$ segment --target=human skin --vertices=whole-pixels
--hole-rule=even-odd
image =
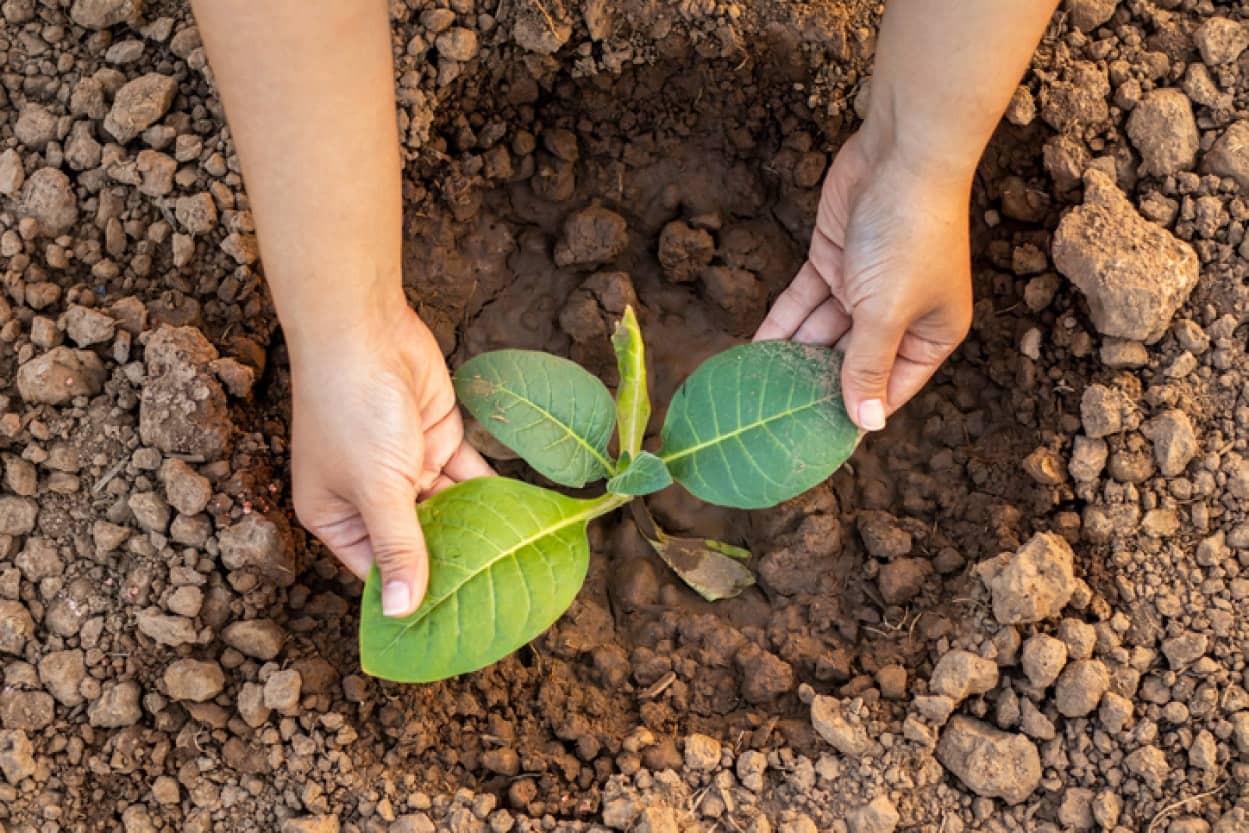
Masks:
[[[891,0],[885,6],[864,124],[840,149],[825,179],[807,260],[787,289],[779,296],[755,336],[756,340],[786,338],[843,348],[842,390],[849,416],[864,430],[882,430],[889,415],[916,394],[968,333],[972,308],[968,230],[968,204],[972,179],[979,160],[1057,4],[1055,0]]]
[[[427,557],[414,502],[457,481],[493,473],[466,441],[447,366],[432,334],[406,302],[401,283],[401,172],[387,3],[375,0],[195,0],[192,5],[240,159],[268,281],[290,354],[293,391],[292,493],[298,518],[354,573],[363,578],[375,562],[382,575],[384,613],[406,616],[418,607],[428,582]],[[843,384],[850,414],[863,429],[882,428],[886,415],[915,393],[967,332],[971,305],[966,217],[971,174],[1056,2],[981,0],[890,0],[880,35],[868,117],[838,155],[826,179],[808,262],[778,300],[756,336],[841,344],[846,350]]]

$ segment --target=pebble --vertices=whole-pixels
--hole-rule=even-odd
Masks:
[[[183,616],[165,614],[158,608],[148,608],[137,613],[136,620],[139,631],[159,644],[175,647],[186,644],[194,644],[197,640],[197,634],[193,621]]]
[[[125,84],[115,94],[112,106],[103,121],[103,128],[123,145],[129,142],[161,118],[169,109],[177,92],[177,81],[172,77],[153,72],[148,73]]]
[[[1126,130],[1130,139],[1142,157],[1141,172],[1163,178],[1193,168],[1200,145],[1200,138],[1191,103],[1187,95],[1175,88],[1165,87],[1149,91],[1133,109],[1127,121]]]
[[[123,681],[112,684],[105,684],[102,688],[100,696],[87,707],[88,722],[91,726],[108,729],[128,727],[138,722],[143,717],[140,704],[141,692],[140,686],[135,681]]]
[[[56,405],[62,405],[79,396],[94,396],[102,390],[107,373],[99,357],[93,352],[60,346],[31,359],[20,366],[17,373],[17,389],[23,400],[29,402]]]
[[[221,635],[225,643],[247,656],[266,661],[274,659],[280,652],[286,637],[285,631],[275,622],[269,619],[238,620],[227,626]]]
[[[843,754],[850,757],[861,757],[872,749],[873,744],[861,723],[851,723],[843,716],[841,700],[825,695],[816,695],[811,702],[811,719],[813,727],[819,736]]]
[[[1058,615],[1071,598],[1076,586],[1071,548],[1063,538],[1053,533],[1036,533],[1027,543],[1014,553],[1007,553],[980,563],[976,569],[991,593],[994,616],[1000,624],[1018,624],[1036,622]]]
[[[1152,343],[1164,335],[1174,315],[1198,282],[1199,262],[1193,247],[1140,215],[1114,181],[1098,170],[1092,169],[1085,173],[1084,203],[1068,212],[1059,223],[1052,242],[1053,259],[1058,271],[1079,288],[1088,302],[1093,323],[1103,335]]]
[[[22,656],[27,641],[34,638],[35,632],[34,621],[26,607],[18,600],[0,600],[0,652]]]
[[[35,171],[26,178],[23,186],[19,210],[21,216],[34,218],[37,222],[39,233],[46,237],[54,238],[70,230],[77,221],[79,216],[78,201],[71,182],[67,175],[56,168],[44,167]]]
[[[293,544],[289,531],[280,528],[275,521],[259,513],[253,513],[243,517],[239,521],[222,531],[219,536],[222,563],[230,570],[251,569],[276,581],[283,586],[288,586],[295,581],[295,560]]]
[[[1055,704],[1059,712],[1067,717],[1082,717],[1094,712],[1110,685],[1110,675],[1104,663],[1095,659],[1083,659],[1070,662],[1060,674],[1055,686]]]
[[[1123,413],[1125,405],[1124,398],[1117,390],[1101,384],[1092,384],[1087,387],[1081,397],[1081,421],[1086,437],[1097,439],[1117,434],[1123,429]]]
[[[187,463],[177,458],[168,458],[161,466],[159,476],[165,490],[165,496],[171,506],[183,515],[196,515],[206,508],[212,495],[212,486],[208,479],[197,472]]]
[[[900,816],[894,804],[887,795],[882,794],[875,797],[868,803],[851,810],[845,819],[850,833],[893,833],[900,821]]]
[[[112,317],[98,310],[78,305],[70,305],[60,320],[67,336],[79,347],[83,348],[112,341],[116,330],[116,323]]]
[[[138,16],[142,0],[74,0],[70,10],[70,18],[77,24],[89,29],[106,29],[124,22],[133,22]]]
[[[283,713],[293,713],[298,707],[301,693],[302,679],[299,671],[292,669],[286,669],[272,673],[264,683],[263,702],[265,707]]]
[[[224,392],[207,365],[219,355],[198,329],[191,327],[174,327],[162,326],[147,338],[144,357],[147,373],[141,396],[139,418],[140,435],[144,444],[168,453],[194,454],[211,461],[222,457],[229,448],[232,428]]]
[[[454,26],[436,36],[435,45],[440,55],[449,59],[462,62],[470,61],[477,55],[479,50],[477,33],[470,29]]]
[[[1243,120],[1232,123],[1216,140],[1204,157],[1203,162],[1206,169],[1217,175],[1234,179],[1241,188],[1249,188],[1249,120]]]
[[[225,687],[225,675],[217,661],[203,661],[191,659],[182,659],[174,662],[165,669],[163,679],[167,694],[173,699],[195,702],[205,702],[217,696]]]
[[[934,694],[947,696],[958,704],[969,696],[986,693],[998,684],[999,672],[996,663],[965,650],[955,649],[944,654],[934,668],[929,681],[929,690]]]
[[[40,681],[45,689],[61,704],[71,708],[82,703],[84,699],[79,689],[86,676],[86,669],[83,651],[78,649],[69,649],[49,652],[39,660],[38,669]]]
[[[592,206],[569,215],[564,224],[562,236],[555,248],[554,259],[557,265],[563,267],[595,267],[613,260],[625,251],[627,244],[627,222],[619,214],[598,206]]]
[[[1166,657],[1172,669],[1181,670],[1206,654],[1209,642],[1208,636],[1203,633],[1190,631],[1164,640],[1162,644],[1162,652]]]
[[[706,735],[695,733],[686,737],[684,747],[684,763],[687,768],[699,772],[712,772],[720,766],[722,749],[719,741]]]
[[[1065,0],[1064,8],[1073,26],[1082,32],[1089,32],[1108,22],[1112,18],[1120,0]]]
[[[1023,642],[1021,665],[1031,685],[1039,689],[1046,689],[1056,681],[1067,660],[1067,646],[1060,640],[1046,634],[1036,634]]]
[[[1128,754],[1124,760],[1124,764],[1128,771],[1140,777],[1150,789],[1156,792],[1160,791],[1168,776],[1172,770],[1164,753],[1156,746],[1149,744],[1140,747]]]
[[[0,730],[0,772],[10,784],[16,787],[22,780],[35,774],[37,766],[34,756],[34,746],[23,730]]]
[[[264,686],[253,682],[244,682],[239,690],[236,705],[239,713],[246,724],[256,729],[265,724],[269,717],[271,709],[264,704],[263,697]]]
[[[1249,45],[1249,28],[1244,23],[1219,16],[1211,16],[1194,33],[1193,37],[1205,64],[1214,67],[1236,60]]]
[[[279,833],[340,833],[340,821],[337,815],[308,815],[287,819],[283,822]]]
[[[881,565],[877,579],[878,588],[885,603],[889,605],[904,605],[918,595],[922,590],[927,579],[933,572],[932,562],[923,558],[901,558]]]
[[[174,202],[174,215],[179,224],[191,235],[203,235],[211,231],[217,225],[218,215],[216,204],[211,195],[205,191],[197,194],[179,197]]]
[[[956,715],[949,721],[938,742],[936,753],[938,760],[966,786],[978,795],[991,798],[1001,798],[1009,804],[1019,804],[1039,786],[1042,774],[1039,755],[1034,744],[1022,735],[1000,731],[978,720]]]
[[[21,156],[16,149],[10,148],[0,153],[0,194],[9,197],[13,197],[17,195],[25,180],[25,172]]]
[[[1155,461],[1160,473],[1166,477],[1175,477],[1183,474],[1189,463],[1196,455],[1199,449],[1195,431],[1189,416],[1178,409],[1169,409],[1145,423],[1141,429],[1142,434],[1152,442]]]

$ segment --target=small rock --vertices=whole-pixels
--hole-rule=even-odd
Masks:
[[[1145,423],[1141,429],[1142,434],[1151,441],[1159,471],[1164,477],[1175,477],[1183,473],[1199,449],[1195,431],[1190,419],[1184,412],[1171,408]]]
[[[721,745],[719,741],[706,735],[694,733],[688,736],[685,741],[684,752],[684,762],[687,769],[700,772],[711,772],[719,768],[721,759]]]
[[[1123,730],[1132,719],[1134,711],[1132,701],[1114,692],[1107,692],[1102,698],[1098,716],[1101,723],[1110,733],[1117,733]]]
[[[24,401],[56,405],[62,405],[79,396],[93,396],[101,392],[107,374],[99,357],[93,352],[60,346],[27,361],[18,369],[16,382],[19,393]]]
[[[88,708],[88,721],[91,726],[108,729],[128,727],[138,722],[142,716],[140,701],[142,692],[137,682],[131,681],[124,681],[116,683],[105,683],[100,695]]]
[[[436,833],[436,828],[433,822],[426,813],[415,813],[399,816],[390,826],[387,833]]]
[[[28,498],[6,495],[0,497],[0,534],[16,537],[26,535],[34,530],[39,512],[38,503]]]
[[[257,683],[245,682],[239,689],[236,705],[239,713],[247,725],[253,728],[257,728],[265,724],[272,710],[263,704],[263,686]]]
[[[643,809],[636,823],[632,829],[632,833],[679,833],[679,828],[672,808],[661,805],[651,805]]]
[[[1010,804],[1017,804],[1025,800],[1039,785],[1042,773],[1039,756],[1035,745],[1024,736],[1000,731],[980,721],[962,716],[954,716],[944,730],[937,745],[936,755],[939,761],[965,785],[978,795],[991,798],[1001,798]]]
[[[1179,670],[1184,668],[1205,655],[1208,649],[1209,640],[1207,634],[1189,631],[1163,641],[1162,650],[1172,669]]]
[[[1103,335],[1152,343],[1165,334],[1172,317],[1197,283],[1200,263],[1193,248],[1160,226],[1142,218],[1111,178],[1094,168],[1085,173],[1084,203],[1064,216],[1054,236],[1052,248],[1054,262],[1060,272],[1075,284],[1087,299],[1094,324]]]
[[[24,731],[20,730],[0,730],[0,772],[11,785],[16,786],[24,779],[34,774],[36,770],[36,762],[34,758],[34,747]]]
[[[710,233],[704,229],[692,227],[679,219],[668,223],[661,232],[658,245],[658,258],[666,277],[671,281],[681,283],[695,280],[703,268],[709,265],[715,253],[715,242]]]
[[[1064,790],[1062,800],[1058,807],[1057,816],[1060,823],[1066,828],[1073,828],[1079,830],[1091,829],[1094,823],[1094,819],[1091,807],[1094,795],[1090,789],[1076,787],[1070,787]]]
[[[16,149],[10,148],[0,153],[0,194],[10,197],[16,196],[21,188],[25,180],[25,173],[21,156]]]
[[[219,536],[222,563],[230,570],[250,569],[270,578],[282,586],[288,586],[294,582],[296,572],[295,568],[294,545],[289,529],[279,525],[275,520],[259,513],[253,513],[243,517],[239,521],[222,531]]]
[[[1204,63],[1212,68],[1236,60],[1249,45],[1249,30],[1244,23],[1218,16],[1207,19],[1194,33],[1194,40],[1201,53]]]
[[[1024,641],[1022,648],[1022,656],[1021,663],[1025,674],[1033,686],[1039,689],[1046,689],[1055,682],[1067,661],[1067,645],[1060,640],[1046,634],[1037,634]]]
[[[884,511],[867,510],[859,513],[857,520],[858,532],[869,554],[878,559],[891,561],[909,554],[912,548],[913,542],[911,534],[902,528],[894,516]]]
[[[1147,350],[1141,342],[1110,338],[1106,338],[1100,349],[1099,354],[1102,364],[1113,369],[1136,369],[1146,366],[1149,361],[1149,355]]]
[[[38,230],[44,237],[56,237],[70,230],[78,219],[78,201],[71,182],[66,174],[56,168],[44,167],[33,172],[24,182],[19,209],[21,216],[34,218],[38,223]]]
[[[1064,7],[1073,26],[1083,32],[1089,32],[1104,24],[1112,18],[1120,0],[1065,0]]]
[[[35,637],[34,621],[26,607],[18,600],[0,600],[0,652],[22,656],[27,641]]]
[[[1124,408],[1123,396],[1116,390],[1100,384],[1092,384],[1083,392],[1081,400],[1081,414],[1082,426],[1088,438],[1099,439],[1119,433],[1122,429],[1122,415]]]
[[[263,692],[263,700],[265,707],[284,713],[292,713],[298,707],[302,684],[302,678],[298,671],[293,669],[287,669],[273,673],[265,682]]]
[[[166,497],[170,505],[179,512],[185,515],[196,515],[205,509],[212,495],[212,487],[210,481],[201,475],[185,462],[176,458],[171,458],[164,461],[160,470],[160,478],[165,488]]]
[[[1160,791],[1171,770],[1164,753],[1157,747],[1151,744],[1138,748],[1125,757],[1124,764],[1128,770],[1139,777],[1155,792]]]
[[[625,250],[628,241],[626,220],[618,214],[598,206],[590,206],[569,216],[564,224],[562,237],[555,248],[554,259],[557,266],[594,267],[615,259]]]
[[[552,17],[546,10],[538,11],[535,6],[516,15],[512,31],[513,40],[524,50],[542,55],[551,55],[558,51],[572,36],[572,27],[565,19]]]
[[[1073,567],[1074,556],[1066,540],[1053,533],[1037,533],[1015,553],[1006,553],[980,564],[977,570],[991,594],[995,618],[1002,624],[1020,624],[1040,621],[1060,613],[1074,593],[1076,585]]]
[[[14,135],[23,146],[41,153],[48,144],[56,139],[57,117],[43,105],[31,102],[21,108],[14,128]]]
[[[70,10],[70,16],[74,23],[89,29],[105,29],[121,23],[131,23],[136,22],[143,0],[74,0]]]
[[[42,691],[25,691],[7,687],[0,690],[0,728],[38,732],[53,724],[55,715],[55,702],[51,695]]]
[[[855,758],[861,757],[869,751],[873,745],[861,723],[852,724],[842,715],[842,704],[837,698],[818,694],[811,702],[811,720],[814,729],[823,739],[843,754]]]
[[[67,336],[79,347],[87,347],[112,341],[115,333],[117,323],[108,315],[95,309],[72,304],[61,319]]]
[[[520,760],[517,751],[510,747],[502,747],[485,751],[482,756],[482,764],[488,771],[508,777],[515,777],[520,771]]]
[[[169,109],[177,92],[177,79],[155,72],[146,74],[127,83],[116,92],[112,106],[103,122],[104,129],[122,144],[126,144],[160,119]]]
[[[195,702],[205,702],[217,696],[225,687],[225,675],[217,661],[202,661],[191,659],[182,659],[174,662],[165,669],[163,680],[167,694],[173,699]]]
[[[887,795],[881,794],[872,799],[869,803],[856,808],[847,815],[846,822],[850,833],[892,833],[897,828],[900,818],[898,811]]]
[[[1066,470],[1061,457],[1051,449],[1043,447],[1038,447],[1024,459],[1022,466],[1025,472],[1038,484],[1054,486],[1062,484],[1066,479]]]
[[[452,27],[438,35],[435,41],[435,45],[440,55],[455,61],[465,62],[473,59],[478,53],[478,36],[473,30],[461,27]]]
[[[71,708],[82,703],[84,699],[79,689],[86,676],[86,669],[83,651],[78,649],[70,649],[48,652],[38,663],[39,678],[44,687],[61,704]]]
[[[1204,168],[1215,175],[1233,178],[1241,188],[1249,189],[1249,120],[1241,120],[1234,123],[1223,132],[1205,155],[1203,161]]]
[[[217,352],[197,328],[163,326],[148,337],[145,347],[146,378],[141,395],[139,418],[140,436],[144,443],[167,453],[196,454],[207,460],[217,460],[228,451],[232,427],[224,392],[208,365],[219,356]]]
[[[1055,686],[1055,704],[1059,712],[1067,717],[1082,717],[1091,713],[1096,709],[1110,685],[1110,675],[1104,663],[1094,659],[1083,659],[1070,662],[1061,673]]]
[[[876,583],[886,604],[893,605],[903,605],[918,595],[922,590],[927,579],[933,572],[932,564],[927,559],[917,558],[902,558],[881,565]]]
[[[1146,94],[1133,110],[1127,121],[1126,130],[1132,142],[1142,157],[1142,172],[1148,175],[1164,177],[1193,168],[1200,145],[1200,139],[1190,100],[1181,90],[1167,87],[1153,90]]]
[[[191,620],[182,616],[162,614],[158,608],[149,608],[137,613],[136,620],[139,631],[160,644],[175,647],[185,644],[194,644],[197,639],[197,632]]]
[[[337,815],[309,815],[286,819],[281,826],[280,833],[340,833],[340,821]]]
[[[171,515],[169,506],[161,496],[154,492],[138,492],[131,495],[127,500],[127,504],[141,528],[149,532],[163,533],[167,530]]]
[[[969,696],[982,694],[987,692],[997,685],[999,674],[998,667],[996,663],[965,650],[955,649],[944,654],[934,668],[929,681],[929,688],[932,693],[949,697],[957,703],[961,702]]]
[[[277,623],[269,619],[235,621],[227,626],[222,634],[223,641],[244,655],[266,661],[274,659],[280,652],[285,640],[285,632]]]
[[[209,192],[201,192],[197,194],[179,197],[175,200],[174,209],[175,217],[180,225],[191,235],[199,235],[206,234],[216,227],[218,219],[216,204]]]

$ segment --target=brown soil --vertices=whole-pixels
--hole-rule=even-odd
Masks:
[[[1235,833],[1249,829],[1249,704],[1243,600],[1249,596],[1249,395],[1245,386],[1249,201],[1249,14],[1236,2],[1067,0],[983,161],[970,208],[978,305],[972,335],[929,387],[825,485],[776,510],[748,514],[705,507],[673,488],[651,502],[666,526],[749,546],[760,585],[735,600],[708,605],[673,578],[623,516],[594,529],[590,580],[567,616],[535,643],[488,670],[432,687],[379,684],[358,672],[354,611],[360,588],[291,518],[287,488],[287,357],[261,280],[248,204],[194,28],[181,5],[110,0],[0,3],[0,267],[0,439],[4,469],[0,530],[0,831],[414,831],[603,830],[673,831],[1110,830]],[[726,2],[410,0],[391,3],[407,175],[406,286],[453,363],[498,346],[538,348],[572,356],[613,382],[605,335],[625,302],[639,306],[660,403],[703,358],[749,334],[802,259],[824,167],[858,120],[879,12],[875,3],[753,4]],[[1144,262],[1153,305],[1117,307],[1095,264],[1137,262],[1128,228],[1164,227]],[[440,55],[439,36],[453,26],[473,31],[480,45],[465,62]],[[1184,243],[1201,269],[1195,288],[1182,282]],[[1034,568],[1024,593],[1010,580]],[[462,55],[462,33],[441,48]]]

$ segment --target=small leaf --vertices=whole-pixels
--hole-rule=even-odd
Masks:
[[[664,421],[661,454],[674,479],[696,496],[710,503],[744,509],[765,508],[796,496],[826,479],[852,454],[859,441],[859,431],[845,412],[840,385],[840,354],[826,348],[780,341],[768,341],[737,346],[710,358],[698,367],[675,394]]]
[[[649,451],[640,451],[623,471],[609,480],[607,484],[608,491],[614,494],[630,496],[646,495],[660,490],[672,484],[673,480],[662,460]]]
[[[631,306],[626,306],[622,319],[618,323],[611,340],[617,357],[619,377],[616,400],[619,443],[621,452],[636,456],[640,450],[651,412],[651,407],[648,395],[644,344],[636,316]]]
[[[454,376],[455,391],[468,410],[493,436],[523,457],[534,469],[556,483],[575,488],[612,475],[615,469],[607,454],[613,422],[613,401],[604,384],[574,362],[545,353],[526,350],[501,350],[478,355],[461,366]]]
[[[469,480],[439,493],[417,508],[429,552],[430,578],[426,596],[417,612],[401,620],[382,616],[379,572],[375,567],[368,576],[361,604],[360,643],[361,667],[370,675],[400,682],[430,682],[477,670],[508,655],[541,634],[570,606],[584,580],[590,553],[585,529],[589,520],[619,504],[620,499],[577,500],[543,488],[504,478],[493,477]]]
[[[658,527],[653,518],[640,500],[634,500],[633,515],[639,531],[662,560],[689,586],[707,601],[714,601],[734,597],[755,583],[754,576],[739,555],[730,555],[724,550],[730,550],[749,558],[749,552],[718,541],[671,536]]]
[[[752,555],[749,550],[712,539],[702,539],[702,543],[709,549],[727,556],[739,561],[749,561]]]

